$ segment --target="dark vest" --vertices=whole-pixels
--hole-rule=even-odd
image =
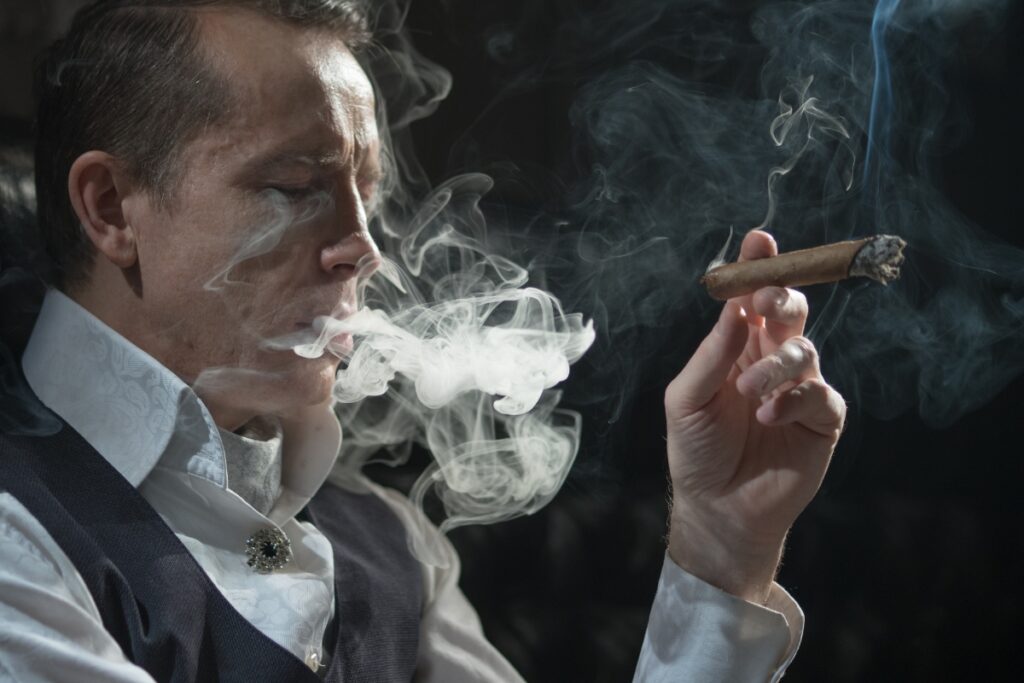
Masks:
[[[337,625],[331,628],[325,645],[328,667],[324,679],[253,626],[232,607],[149,503],[94,449],[66,423],[58,434],[42,437],[0,436],[0,491],[10,492],[40,521],[81,574],[100,611],[104,625],[130,660],[162,682],[223,681],[231,682],[408,681],[414,676],[422,605],[422,572],[408,550],[403,524],[379,498],[325,485],[299,516],[311,521],[331,542],[334,550]]]

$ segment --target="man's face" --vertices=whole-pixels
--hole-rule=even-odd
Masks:
[[[136,235],[143,308],[137,327],[144,349],[224,409],[242,412],[282,412],[328,399],[339,360],[330,352],[317,359],[305,359],[286,349],[267,348],[270,340],[309,333],[317,316],[345,317],[356,310],[357,276],[366,264],[372,268],[380,256],[367,230],[365,209],[380,173],[372,87],[355,59],[336,35],[300,29],[243,11],[209,11],[201,14],[203,48],[214,68],[230,82],[237,106],[224,121],[202,133],[184,148],[172,209],[164,212],[149,198],[136,194],[127,210]],[[338,339],[341,352],[350,340]]]

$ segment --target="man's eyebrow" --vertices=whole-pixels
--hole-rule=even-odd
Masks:
[[[257,176],[291,167],[297,167],[319,171],[339,171],[349,166],[350,162],[339,150],[323,151],[285,149],[283,150],[271,150],[248,161],[243,168],[243,174],[250,176]],[[384,176],[378,162],[364,163],[358,171],[365,181],[374,184],[380,182]]]
[[[284,167],[302,167],[320,170],[338,170],[346,167],[348,163],[344,155],[337,151],[303,151],[292,149],[284,150],[271,150],[246,162],[243,168],[245,173],[256,175],[267,172],[278,170]]]

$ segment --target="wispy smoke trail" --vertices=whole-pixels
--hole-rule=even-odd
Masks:
[[[527,286],[528,272],[505,258],[490,253],[483,243],[469,236],[484,227],[465,224],[456,232],[451,223],[480,213],[453,207],[453,197],[468,196],[472,205],[490,184],[484,177],[467,176],[445,183],[426,205],[432,208],[405,226],[409,231],[398,252],[401,256],[382,271],[392,276],[368,282],[364,312],[330,325],[337,331],[348,331],[362,339],[344,370],[340,371],[334,395],[344,404],[341,417],[353,436],[343,463],[355,467],[384,443],[400,446],[411,439],[427,447],[436,460],[414,487],[414,498],[420,503],[432,485],[448,513],[442,529],[472,522],[489,522],[535,511],[556,493],[576,455],[579,441],[579,415],[555,409],[560,394],[548,390],[568,377],[570,367],[593,343],[594,331],[579,314],[565,314],[558,300],[543,290]],[[373,409],[359,402],[382,393],[385,398]]]
[[[900,0],[880,0],[876,6],[871,25],[871,43],[874,62],[874,76],[871,99],[868,128],[867,148],[863,170],[865,200],[871,200],[877,195],[879,178],[876,172],[882,162],[875,160],[878,155],[887,156],[890,144],[890,123],[888,119],[893,105],[893,94],[888,55],[885,44],[887,30],[900,4]]]
[[[938,154],[963,140],[971,104],[955,97],[947,80],[961,31],[990,31],[1005,13],[1007,2],[759,2],[749,17],[726,2],[636,0],[627,3],[602,3],[586,12],[570,2],[558,11],[565,18],[550,45],[525,53],[528,42],[503,25],[501,46],[492,65],[510,86],[506,99],[530,89],[574,88],[571,121],[575,147],[558,172],[568,186],[569,201],[532,220],[527,238],[506,237],[527,253],[568,307],[593,317],[599,337],[566,389],[569,402],[590,403],[595,425],[617,420],[652,377],[667,378],[680,366],[680,338],[695,340],[711,307],[695,284],[733,225],[741,230],[767,222],[784,250],[885,231],[903,236],[910,245],[903,279],[887,288],[852,283],[807,289],[813,307],[810,335],[822,349],[827,377],[841,388],[855,409],[888,418],[914,408],[929,425],[942,426],[985,403],[1023,370],[1024,254],[958,214],[933,179]],[[524,3],[524,25],[546,17],[542,3]],[[478,129],[469,131],[459,148],[470,150]],[[544,248],[530,247],[529,239],[543,240]]]
[[[934,184],[930,161],[936,148],[941,148],[943,128],[950,131],[951,95],[943,78],[955,30],[965,24],[990,25],[1005,11],[1005,3],[907,2],[880,0],[871,15],[872,81],[860,207],[854,212],[858,225],[874,225],[878,231],[895,230],[907,236],[912,246],[910,277],[890,294],[871,288],[844,294],[843,306],[823,312],[817,331],[827,327],[837,372],[859,392],[859,403],[877,416],[892,417],[915,404],[922,418],[933,426],[943,425],[983,404],[1024,369],[1022,301],[1024,253],[999,242],[958,215]]]
[[[772,168],[768,173],[767,190],[768,209],[764,220],[756,227],[763,229],[771,229],[777,199],[774,190],[776,183],[795,168],[806,151],[813,148],[822,135],[848,141],[850,136],[842,119],[832,115],[820,107],[817,98],[809,94],[814,79],[812,75],[792,84],[779,96],[780,113],[772,122],[769,129],[772,140],[777,147],[782,148],[792,133],[802,125],[806,125],[806,132],[799,136],[798,148],[781,164]],[[853,169],[857,154],[848,146],[843,147],[849,153],[848,166],[838,171],[844,179],[844,189],[849,190],[853,180]],[[797,105],[790,104],[785,97],[790,94],[795,97]]]
[[[461,175],[433,189],[414,156],[408,124],[431,113],[448,92],[452,81],[445,70],[420,56],[404,33],[406,2],[377,4],[377,47],[362,58],[377,90],[385,177],[382,198],[370,220],[385,263],[362,291],[363,312],[341,321],[325,321],[326,328],[354,333],[358,345],[336,381],[337,410],[347,433],[336,479],[361,466],[370,458],[395,464],[405,461],[414,442],[428,449],[434,460],[414,485],[411,497],[422,506],[431,492],[444,506],[443,531],[468,523],[491,522],[536,511],[555,495],[568,473],[579,447],[581,425],[579,414],[556,408],[562,394],[554,389],[594,340],[593,328],[577,313],[566,314],[557,299],[531,282],[529,272],[502,253],[499,241],[493,240],[478,204],[492,182],[481,174]]]

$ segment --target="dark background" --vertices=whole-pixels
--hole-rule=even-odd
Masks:
[[[801,650],[786,681],[867,681],[1011,680],[1024,596],[1024,565],[1016,549],[1020,541],[1024,380],[1018,377],[981,409],[940,430],[930,429],[914,413],[881,422],[852,404],[850,423],[822,491],[793,528],[779,579],[802,605],[808,620]],[[630,679],[663,556],[666,481],[661,393],[672,374],[637,362],[641,386],[612,425],[598,407],[584,406],[584,447],[562,493],[541,513],[494,526],[461,528],[450,535],[464,559],[463,588],[479,611],[488,635],[529,681],[617,681]],[[510,87],[513,71],[495,61],[492,41],[513,26],[524,61],[541,60],[578,4],[416,0],[407,22],[417,48],[453,73],[453,92],[433,116],[412,126],[418,155],[434,184],[460,171],[490,171],[500,179],[490,204],[506,212],[530,212],[544,195],[572,182],[569,111],[576,89],[571,77]],[[1009,243],[1024,248],[1018,217],[1024,213],[1024,190],[1020,171],[1024,11],[1016,2],[1005,23],[990,35],[957,35],[970,46],[945,74],[972,116],[971,130],[946,150],[935,169],[943,192],[964,215]],[[64,21],[66,2],[47,0],[29,5],[8,1],[0,11],[0,142],[8,147],[29,144],[28,56]],[[425,458],[421,453],[406,469],[375,473],[396,485],[408,485]],[[733,3],[736,24],[742,27],[755,3]],[[695,337],[678,350],[680,367],[699,340]]]
[[[1011,657],[1022,626],[1024,563],[1020,558],[1024,380],[1017,378],[985,407],[942,430],[930,429],[913,413],[888,421],[875,420],[852,404],[850,423],[823,489],[792,530],[779,580],[801,604],[808,618],[803,643],[786,681],[917,681],[1017,679]],[[616,425],[587,421],[584,428],[606,433],[614,446],[588,458],[589,438],[564,489],[548,508],[536,515],[487,528],[456,529],[451,536],[465,560],[463,587],[479,610],[489,635],[531,681],[616,681],[630,678],[660,566],[666,491],[661,390],[672,376],[649,373],[645,386]],[[565,183],[570,134],[567,110],[575,94],[571,81],[510,87],[510,73],[489,56],[486,42],[503,28],[516,27],[518,44],[541,60],[567,18],[566,3],[544,3],[543,9],[526,14],[517,3],[413,3],[408,24],[421,52],[453,71],[454,89],[435,115],[413,126],[419,155],[435,182],[459,171],[499,168],[508,160],[525,169],[553,169]],[[1018,216],[1024,214],[1021,117],[1024,64],[1022,8],[1018,2],[996,34],[956,34],[966,47],[945,73],[957,97],[969,103],[970,131],[942,156],[936,170],[943,192],[966,217],[1020,248],[1024,243]],[[496,188],[508,204],[527,194],[515,183]],[[755,3],[734,3],[736,24],[742,27]],[[699,340],[680,350],[680,366]]]

